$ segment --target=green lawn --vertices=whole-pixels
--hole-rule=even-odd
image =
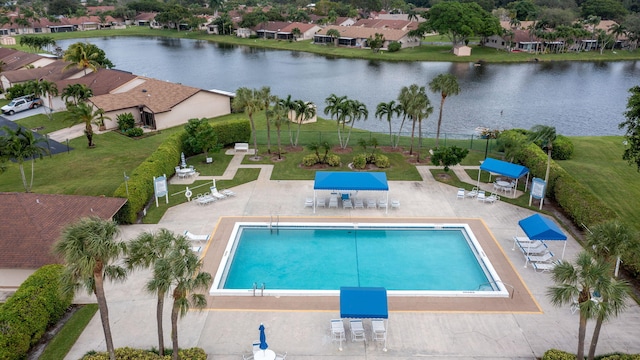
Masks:
[[[638,211],[638,202],[640,198],[640,174],[634,166],[630,166],[626,161],[622,160],[622,156],[624,149],[623,138],[619,136],[608,136],[604,137],[571,137],[575,147],[573,159],[557,162],[579,181],[587,186],[619,215],[622,221],[640,230],[640,211]]]
[[[89,304],[83,306],[75,312],[48,344],[38,360],[56,360],[63,359],[69,351],[99,308],[97,304]]]

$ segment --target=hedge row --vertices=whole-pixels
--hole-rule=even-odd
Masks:
[[[583,224],[588,227],[603,221],[615,218],[617,215],[587,187],[580,183],[567,172],[553,161],[551,163],[547,194],[555,200],[578,227],[582,227]],[[521,152],[518,157],[521,163],[528,167],[532,175],[543,179],[546,173],[547,161],[547,154],[534,144],[530,144],[522,148]]]
[[[39,341],[49,326],[53,325],[62,317],[72,301],[72,294],[62,295],[60,291],[60,278],[64,267],[60,265],[47,265],[34,272],[0,308],[0,360],[24,359],[30,348]]]
[[[172,355],[166,355],[163,357],[153,352],[149,351],[126,347],[115,349],[116,359],[139,360],[170,360]],[[179,349],[179,359],[198,360],[207,360],[207,355],[202,348],[192,348],[188,349]],[[109,360],[108,352],[101,352],[99,353],[94,353],[88,354],[82,357],[81,360]]]
[[[132,172],[127,184],[123,183],[115,190],[113,197],[129,198],[127,202],[115,216],[116,221],[122,224],[128,224],[137,222],[138,216],[154,193],[153,178],[165,174],[169,177],[175,173],[175,167],[180,161],[180,155],[182,151],[182,140],[186,133],[184,131],[172,135],[164,142]],[[237,142],[247,142],[251,133],[249,121],[243,119],[237,120],[217,121],[211,122],[218,136],[218,143],[228,145]]]
[[[542,360],[575,360],[577,355],[555,349],[550,349],[543,354]],[[597,359],[602,360],[640,360],[640,355],[636,354],[629,355],[625,354],[611,354],[613,355],[596,356]]]

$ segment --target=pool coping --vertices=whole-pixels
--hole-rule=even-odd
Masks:
[[[388,298],[389,311],[471,312],[490,313],[542,313],[541,308],[491,232],[482,219],[476,218],[385,218],[384,223],[467,223],[503,282],[513,288],[511,298],[483,298],[394,296]],[[296,311],[339,311],[339,296],[208,296],[208,309],[213,310]],[[228,217],[220,217],[216,225],[208,243],[203,250],[203,270],[215,275],[232,231],[236,222],[268,222],[273,220],[269,217],[259,216],[243,217],[232,216]],[[310,222],[381,223],[381,218],[351,217],[281,217],[277,220],[281,222]]]

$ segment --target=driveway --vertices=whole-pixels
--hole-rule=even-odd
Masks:
[[[14,121],[27,117],[32,116],[38,114],[44,114],[44,108],[40,106],[40,108],[29,110],[11,115],[0,115],[0,136],[4,135],[4,133],[1,129],[4,125],[12,129],[17,129],[18,125]],[[55,140],[50,136],[46,137],[42,135],[35,131],[32,131],[34,135],[37,139],[43,138],[47,141],[40,144],[41,147],[47,149],[52,155],[72,150],[72,148],[67,148],[67,146]]]

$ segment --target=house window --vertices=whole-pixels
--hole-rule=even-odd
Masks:
[[[37,33],[42,33],[42,28],[34,28],[34,32]]]

